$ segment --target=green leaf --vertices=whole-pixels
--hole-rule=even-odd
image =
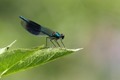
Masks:
[[[78,51],[82,49],[83,48],[77,49],[67,49],[63,48],[65,49],[59,48],[51,48],[39,47],[35,47],[37,48],[27,49],[18,49],[10,51],[5,52],[2,54],[0,54],[0,77],[8,75],[12,73],[13,73],[24,70],[31,68],[32,68],[39,65],[44,64],[51,61],[61,57],[72,53]]]

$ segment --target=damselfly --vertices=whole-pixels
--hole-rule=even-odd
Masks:
[[[57,44],[60,48],[61,47],[57,40],[60,40],[63,46],[65,47],[64,42],[63,44],[62,39],[64,39],[64,35],[57,32],[51,30],[45,27],[44,27],[37,23],[23,17],[24,16],[18,16],[22,19],[21,23],[24,28],[29,32],[34,35],[41,35],[39,36],[43,35],[47,35],[46,40],[46,47],[47,45],[48,38],[50,40],[52,44],[56,47],[56,46],[53,41],[54,40]]]

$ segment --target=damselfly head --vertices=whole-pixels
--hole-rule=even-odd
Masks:
[[[61,34],[61,38],[64,39],[65,35]]]
[[[61,39],[59,38],[64,39],[64,35],[57,32],[54,32],[52,35],[52,37],[55,37],[57,39]]]

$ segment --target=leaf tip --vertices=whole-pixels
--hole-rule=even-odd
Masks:
[[[67,49],[67,50],[75,52],[81,50],[85,48],[79,48],[77,49]]]
[[[11,44],[7,46],[8,48],[12,46],[17,40],[14,40]]]
[[[8,50],[16,41],[15,39],[12,43],[7,46],[3,48],[0,48],[0,54],[1,54]]]

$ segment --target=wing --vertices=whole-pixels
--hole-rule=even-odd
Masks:
[[[29,32],[32,34],[37,35],[47,35],[51,37],[53,36],[51,35],[55,32],[51,30],[38,24],[37,23],[27,19],[21,16],[19,17],[22,19],[21,23],[24,28]]]
[[[19,17],[22,19],[21,23],[24,28],[29,32],[32,34],[37,35],[46,35],[41,32],[41,25],[38,24],[32,21],[25,18],[21,16]]]

